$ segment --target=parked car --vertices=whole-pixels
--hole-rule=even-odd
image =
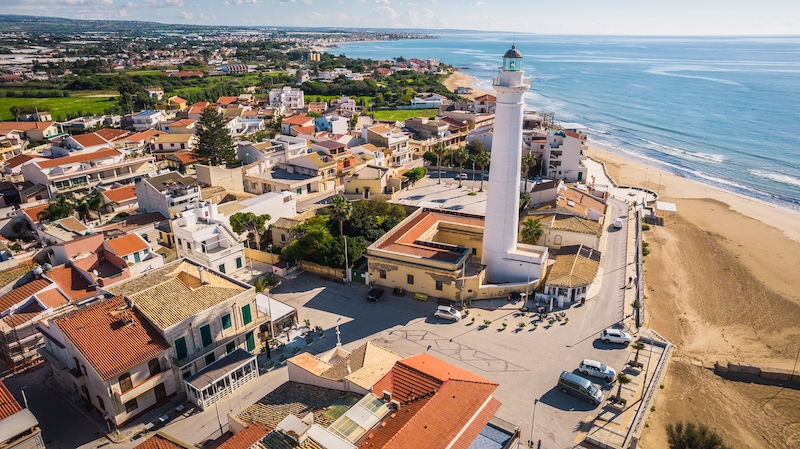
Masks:
[[[602,392],[588,380],[567,371],[563,371],[560,376],[558,382],[558,386],[563,393],[572,395],[585,400],[594,405],[602,403],[604,399]]]
[[[434,317],[446,319],[456,322],[462,319],[461,312],[457,310],[451,306],[447,305],[440,305],[434,313]]]
[[[368,300],[372,301],[376,301],[384,294],[384,290],[380,288],[372,288],[368,293],[366,297]]]
[[[601,362],[589,359],[583,359],[579,365],[578,370],[583,374],[605,379],[606,381],[610,383],[614,381],[616,377],[616,371],[612,368],[608,367]]]
[[[455,178],[462,180],[467,180],[468,178],[468,174],[466,173],[461,173]]]
[[[623,226],[623,219],[620,217],[619,217],[615,219],[613,223],[613,227],[617,229],[621,229]]]
[[[600,334],[600,338],[603,342],[608,343],[620,343],[626,346],[632,342],[632,337],[631,335],[616,329],[609,328],[604,330]]]

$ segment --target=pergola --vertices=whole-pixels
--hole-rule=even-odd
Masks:
[[[258,376],[258,369],[256,356],[243,349],[239,348],[207,366],[197,373],[184,381],[188,398],[204,410]]]
[[[666,202],[660,201],[656,201],[656,206],[655,210],[656,218],[660,218],[663,224],[665,224],[664,220],[665,216],[671,216],[673,220],[673,223],[675,223],[675,216],[677,213],[677,208],[675,203]]]

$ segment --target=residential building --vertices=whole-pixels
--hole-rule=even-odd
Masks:
[[[269,429],[259,424],[250,424],[219,445],[216,449],[260,449],[264,447],[259,443],[269,433]]]
[[[302,89],[286,86],[280,89],[274,89],[269,92],[269,99],[270,105],[274,107],[279,106],[288,109],[298,109],[303,108],[305,104],[304,99],[304,93]]]
[[[555,252],[556,258],[555,263],[550,267],[544,282],[544,294],[556,301],[559,308],[586,298],[592,287],[600,266],[601,252],[581,245],[574,246],[563,246]]]
[[[300,115],[295,115],[288,117],[284,118],[281,123],[281,133],[285,135],[292,135],[292,128],[297,128],[305,130],[307,128],[311,128],[311,132],[313,133],[315,120],[314,118]]]
[[[276,166],[268,167],[263,163],[251,164],[245,168],[244,176],[245,190],[246,192],[260,195],[265,193],[286,191],[293,192],[298,198],[317,191],[324,178],[320,175],[305,174],[311,171],[305,171],[304,167],[295,167],[290,165],[282,164]],[[302,173],[297,170],[304,170]]]
[[[602,224],[604,220],[607,206],[606,201],[592,195],[584,188],[580,185],[566,187],[562,185],[558,191],[558,196],[555,210],[560,213],[575,215],[595,221]]]
[[[33,161],[47,160],[45,158],[34,155],[22,154],[13,155],[13,153],[3,153],[3,157],[9,157],[5,159],[4,170],[5,174],[20,174],[22,166]]]
[[[227,168],[223,166],[196,165],[196,177],[199,183],[206,187],[216,186],[217,187],[223,187],[226,191],[237,192],[242,192],[244,184],[242,172],[241,168]]]
[[[21,137],[31,140],[41,142],[46,141],[67,135],[61,124],[54,122],[8,122],[0,122],[0,134],[5,134],[11,131],[17,131],[21,133]]]
[[[244,268],[244,246],[230,228],[226,217],[218,211],[217,205],[213,203],[202,202],[196,206],[190,206],[181,212],[179,217],[172,220],[172,233],[175,240],[178,257],[186,257],[197,261],[222,273],[232,273]]]
[[[319,132],[322,131],[338,134],[345,134],[349,131],[350,119],[335,114],[331,114],[320,117],[314,119],[314,123],[315,131]]]
[[[136,194],[136,188],[135,184],[129,184],[122,187],[106,190],[102,192],[107,205],[104,212],[114,214],[120,212],[138,208],[138,204]]]
[[[356,146],[349,148],[352,154],[363,159],[370,165],[382,167],[386,167],[384,148],[379,148],[372,144],[365,144],[363,145]]]
[[[177,172],[171,172],[165,174],[146,178],[136,184],[136,194],[140,212],[159,212],[165,217],[172,217],[171,208],[198,204],[200,200],[200,187],[194,178],[184,176]]]
[[[195,446],[183,442],[161,431],[159,431],[148,438],[141,443],[134,447],[134,449],[195,449]]]
[[[280,248],[287,246],[300,235],[290,229],[303,223],[301,220],[292,219],[292,218],[281,217],[274,222],[269,228],[272,236],[272,242],[273,246]]]
[[[161,134],[155,139],[153,153],[157,161],[160,161],[165,159],[167,155],[185,151],[194,151],[197,144],[198,138],[195,134],[182,133],[180,134]]]
[[[97,151],[53,159],[34,161],[29,164],[24,165],[20,171],[24,179],[33,183],[47,185],[52,196],[58,193],[87,190],[97,186],[103,186],[121,183],[131,183],[155,174],[154,158],[148,154],[135,155],[125,155],[115,149],[105,149]]]
[[[46,339],[45,351],[52,366],[53,377],[66,388],[78,394],[82,401],[88,404],[118,428],[146,412],[165,403],[179,392],[175,372],[171,369],[170,346],[165,339],[149,321],[143,312],[128,299],[119,295],[109,299],[99,301],[43,323],[41,329]]]
[[[365,141],[378,147],[388,148],[387,153],[391,154],[389,166],[394,167],[401,167],[411,163],[413,159],[413,149],[409,145],[410,138],[407,134],[395,129],[392,129],[384,125],[379,125],[375,126],[362,128],[362,137]]]
[[[45,444],[38,421],[28,408],[22,408],[13,396],[2,382],[0,382],[0,430],[0,448],[5,449],[33,449],[46,448]]]
[[[364,198],[369,199],[371,194],[381,194],[386,193],[387,183],[392,171],[388,168],[376,166],[367,166],[355,172],[350,174],[345,178],[345,194],[363,195]]]
[[[137,132],[141,132],[149,129],[153,129],[158,127],[160,123],[166,119],[165,115],[162,111],[156,110],[145,110],[133,115],[133,129]]]
[[[162,88],[150,87],[151,88],[147,88],[143,89],[143,90],[145,94],[148,98],[158,100],[162,100],[164,95],[164,91]]]
[[[189,399],[204,408],[231,393],[248,380],[258,375],[254,352],[258,333],[261,341],[260,327],[271,319],[257,308],[253,287],[188,259],[179,259],[161,268],[114,286],[108,292],[128,298],[148,321],[157,329],[157,333],[171,345],[167,355],[175,380],[183,384],[178,390],[188,393]],[[210,376],[199,385],[208,395],[198,396],[198,389],[188,381],[196,382],[198,373]],[[228,385],[208,391],[209,381],[228,378]],[[201,371],[211,365],[213,372]],[[234,356],[226,362],[226,355]],[[213,365],[218,360],[222,363]]]
[[[350,152],[347,148],[345,144],[332,140],[325,139],[327,140],[319,140],[311,144],[311,150],[327,154],[335,158],[338,158],[350,154]]]
[[[547,137],[547,144],[545,145],[543,174],[553,179],[562,179],[566,182],[586,182],[588,170],[584,162],[587,158],[588,148],[586,141],[587,137],[580,128],[576,131],[560,129],[546,132],[536,132]]]
[[[478,113],[494,113],[497,99],[494,95],[489,94],[485,94],[476,97],[473,99],[472,108],[473,112]]]
[[[115,146],[109,141],[102,137],[97,133],[90,133],[65,137],[61,142],[61,147],[68,151],[59,153],[56,151],[59,147],[53,147],[53,156],[58,157],[66,156],[71,152],[91,152]]]
[[[150,243],[146,241],[139,235],[135,233],[131,233],[105,241],[106,243],[116,255],[122,258],[127,264],[131,271],[131,276],[135,276],[144,272],[159,268],[164,265],[163,257],[159,254],[153,251]]]
[[[270,215],[271,219],[265,223],[267,227],[282,217],[289,218],[296,216],[296,193],[287,191],[276,192],[266,193],[253,197],[236,201],[226,202],[218,207],[219,211],[228,217],[236,213],[252,213],[256,215],[262,215],[266,214]],[[229,221],[226,217],[224,221]]]
[[[155,108],[158,110],[181,111],[187,109],[188,105],[188,101],[184,99],[177,96],[173,96],[161,102],[155,104]]]
[[[544,234],[538,243],[553,249],[558,249],[565,246],[574,246],[579,245],[596,250],[600,250],[600,242],[604,226],[596,221],[576,216],[559,214],[555,214],[527,216],[524,220],[533,219],[537,219],[544,230]]]
[[[189,119],[182,119],[173,122],[167,123],[163,123],[161,126],[161,130],[167,133],[172,134],[194,134],[196,131],[196,121]]]
[[[22,154],[27,149],[30,142],[22,137],[23,132],[15,130],[10,130],[6,131],[0,131],[0,161],[8,161],[18,156],[24,155]]]
[[[418,95],[411,99],[410,109],[437,109],[441,107],[447,99],[444,96],[432,93],[423,93]]]
[[[237,149],[237,158],[247,165],[257,161],[264,161],[267,168],[283,163],[287,163],[291,159],[308,153],[310,146],[310,142],[306,139],[285,135],[279,135],[274,139],[268,140],[258,143],[242,142]]]
[[[287,164],[291,168],[293,172],[313,177],[320,177],[316,185],[312,184],[312,191],[329,191],[335,188],[337,184],[337,160],[325,153],[313,152],[302,156],[291,159]]]

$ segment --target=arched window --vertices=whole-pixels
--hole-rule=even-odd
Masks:
[[[161,369],[160,362],[158,358],[154,358],[148,362],[150,377],[152,377],[160,373]]]
[[[121,392],[124,393],[129,390],[133,389],[131,377],[129,373],[126,373],[120,376],[118,381]]]

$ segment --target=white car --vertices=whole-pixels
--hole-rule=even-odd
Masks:
[[[619,229],[621,229],[623,226],[623,219],[618,217],[618,218],[615,219],[613,223],[614,228]]]
[[[609,328],[604,330],[600,334],[600,338],[603,342],[608,343],[620,343],[626,346],[632,342],[632,337],[631,335],[616,329]]]
[[[457,179],[463,180],[467,180],[468,178],[468,174],[466,173],[462,173],[457,176]]]
[[[462,317],[461,312],[457,310],[450,306],[444,305],[443,306],[439,306],[434,314],[435,317],[450,320],[454,322],[459,321]]]
[[[579,371],[583,374],[605,379],[607,383],[612,383],[616,377],[616,372],[614,369],[607,366],[598,361],[588,359],[584,359],[579,365]]]

